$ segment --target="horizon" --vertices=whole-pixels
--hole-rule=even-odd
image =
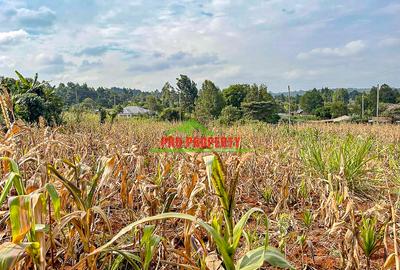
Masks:
[[[39,72],[39,79],[49,81],[53,84],[63,82],[86,83],[92,87],[116,87],[138,89],[147,92],[161,89],[166,80],[174,85],[179,74],[186,74],[200,86],[205,79],[211,80],[221,89],[236,83],[264,83],[271,93],[285,93],[289,84],[293,91],[305,91],[320,87],[369,89],[374,85],[385,83],[398,89],[400,79],[397,75],[400,70],[400,30],[398,30],[400,5],[397,1],[339,1],[327,3],[323,1],[296,1],[289,3],[285,1],[234,1],[224,0],[202,1],[136,1],[129,3],[121,1],[92,1],[83,3],[79,1],[20,1],[0,0],[0,75],[13,78],[15,68],[28,78]]]

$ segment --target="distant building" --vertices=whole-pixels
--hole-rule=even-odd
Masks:
[[[141,115],[151,115],[156,114],[152,111],[138,106],[128,106],[122,109],[124,110],[120,113],[118,115],[122,117],[129,117]]]
[[[301,109],[299,109],[295,111],[294,114],[300,115],[304,114],[304,111]]]

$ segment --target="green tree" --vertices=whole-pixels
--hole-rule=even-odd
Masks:
[[[321,94],[323,99],[325,103],[330,102],[334,101],[333,100],[333,90],[326,87],[321,89]]]
[[[161,105],[160,107],[159,101],[155,96],[151,95],[150,95],[146,97],[146,102],[145,107],[150,110],[154,112],[159,112],[161,109]]]
[[[242,118],[242,113],[240,109],[234,106],[230,105],[228,105],[222,109],[219,119],[219,122],[222,124],[226,125],[230,125],[235,122]]]
[[[247,91],[246,96],[244,100],[244,102],[248,103],[251,102],[268,101],[272,101],[273,99],[273,97],[267,92],[267,88],[266,86],[262,84],[259,86],[256,84],[252,84],[254,85],[248,86],[246,87]]]
[[[169,107],[173,107],[175,101],[174,100],[174,90],[172,86],[171,86],[169,82],[166,82],[163,87],[161,91],[161,105],[165,108]]]
[[[97,106],[96,102],[91,98],[87,97],[89,98],[85,98],[81,103],[81,104],[83,108],[84,109],[90,111],[94,110]]]
[[[262,121],[270,123],[276,123],[279,121],[279,117],[277,113],[278,108],[276,103],[271,101],[263,101],[259,102],[256,102],[242,103],[243,116],[248,119]]]
[[[163,110],[160,115],[160,118],[165,121],[176,121],[180,120],[180,113],[179,109],[175,108],[167,108]]]
[[[177,87],[178,93],[180,97],[180,105],[182,110],[189,113],[193,112],[193,111],[195,107],[195,101],[197,97],[198,93],[197,86],[196,88],[196,83],[190,79],[187,75],[182,75],[181,73],[180,78],[177,78]]]
[[[347,105],[349,101],[349,95],[347,90],[342,88],[338,89],[333,93],[333,102],[341,102]]]
[[[311,113],[315,113],[315,110],[321,107],[322,107],[324,102],[321,94],[318,90],[314,88],[313,90],[309,91],[306,92],[300,99],[300,107],[306,112]]]
[[[217,88],[213,82],[209,80],[205,80],[202,85],[202,88],[200,89],[199,96],[196,101],[196,107],[195,112],[196,116],[201,115],[205,113],[215,119],[220,115],[221,111],[224,106],[224,100],[221,91]]]
[[[45,108],[44,99],[39,96],[33,93],[23,93],[25,94],[20,94],[15,96],[16,101],[14,106],[15,108],[15,113],[17,118],[20,118],[27,122],[31,123],[38,122],[40,116],[43,116],[43,113]]]
[[[347,115],[348,113],[348,108],[346,104],[342,101],[334,101],[336,102],[332,102],[330,106],[330,110],[333,118],[339,117],[340,116]]]
[[[120,105],[116,105],[109,113],[111,125],[114,123],[115,119],[118,115],[119,113],[123,112],[123,107]]]
[[[99,110],[99,120],[100,124],[104,124],[106,120],[107,114],[107,113],[105,109],[101,107]]]
[[[388,85],[387,84],[383,84],[380,88],[379,94],[380,98],[380,102],[389,103],[396,103],[397,100],[396,100],[399,95],[399,93]]]
[[[375,86],[373,86],[370,91],[366,98],[367,100],[367,105],[369,106],[365,107],[368,109],[369,114],[375,116],[376,114],[377,96],[377,87]]]
[[[50,86],[47,82],[39,82],[37,73],[34,78],[35,79],[26,78],[18,72],[15,71],[19,79],[15,81],[15,87],[11,92],[13,101],[15,108],[16,117],[24,120],[30,123],[37,122],[41,115],[46,121],[48,125],[61,124],[61,115],[63,104],[61,99],[55,93],[54,88]]]
[[[322,107],[317,108],[315,111],[315,115],[320,118],[323,119],[328,119],[332,118],[331,107],[329,104],[327,104]]]
[[[242,105],[241,104],[245,98],[247,93],[247,90],[249,86],[244,84],[234,84],[236,85],[231,85],[227,88],[222,91],[223,96],[225,100],[226,105],[230,105],[238,108]]]

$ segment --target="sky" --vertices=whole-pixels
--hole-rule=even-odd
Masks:
[[[14,77],[14,69],[28,76],[33,76],[37,71],[41,79],[49,81],[53,84],[70,81],[87,84],[94,87],[102,86],[107,87],[115,86],[134,88],[149,91],[161,89],[166,80],[174,85],[179,74],[186,74],[200,86],[205,79],[211,80],[222,89],[234,83],[264,83],[272,93],[286,91],[288,84],[294,90],[328,87],[350,87],[367,88],[382,82],[396,87],[400,87],[400,1],[374,0],[349,0],[345,1],[321,0],[286,1],[282,0],[153,0],[55,0],[39,1],[0,0],[0,75]]]

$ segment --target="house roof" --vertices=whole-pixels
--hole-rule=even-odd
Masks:
[[[124,108],[123,109],[122,113],[119,114],[122,115],[130,115],[147,114],[151,114],[154,112],[152,111],[141,107],[135,106],[128,106]]]

